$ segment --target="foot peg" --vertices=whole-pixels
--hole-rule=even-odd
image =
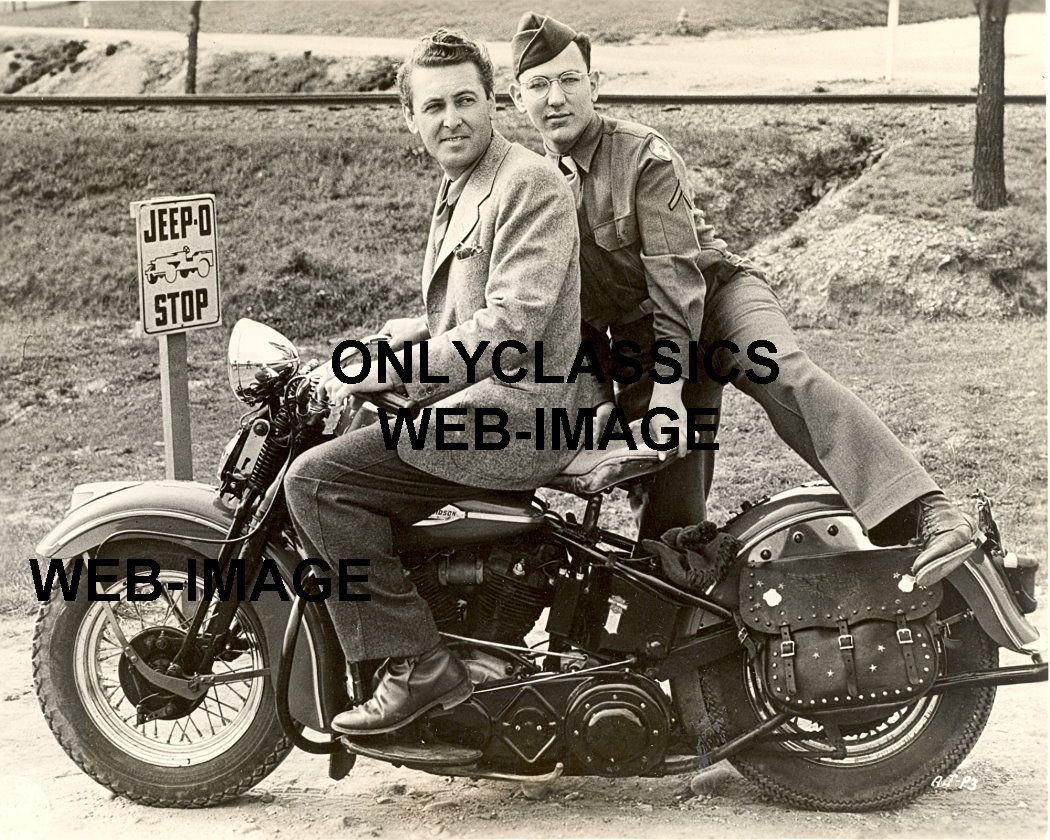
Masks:
[[[961,547],[947,554],[930,561],[918,569],[914,574],[916,585],[922,588],[928,588],[944,578],[964,563],[974,552],[979,550],[985,539],[982,534],[978,534]]]
[[[350,753],[401,765],[421,767],[470,767],[480,760],[483,754],[481,750],[438,742],[413,741],[403,737],[388,736],[356,737],[344,736],[340,739]]]

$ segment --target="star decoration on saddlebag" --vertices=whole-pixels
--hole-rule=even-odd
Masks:
[[[834,671],[832,670],[828,670],[827,672],[827,676],[829,677],[833,677],[834,675]]]
[[[819,659],[821,657],[820,656],[819,652],[814,652],[813,654],[813,658],[815,659]]]
[[[877,650],[880,652],[884,652],[885,650],[885,646],[881,644],[877,646]]]
[[[874,673],[877,669],[877,665],[873,664],[869,666],[869,670]]]

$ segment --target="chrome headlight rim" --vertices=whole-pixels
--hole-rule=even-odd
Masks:
[[[251,319],[243,318],[236,323],[231,333],[227,357],[227,372],[231,389],[237,398],[249,405],[255,405],[266,398],[269,384],[286,374],[292,374],[299,368],[300,360],[298,352],[292,342],[272,328]]]

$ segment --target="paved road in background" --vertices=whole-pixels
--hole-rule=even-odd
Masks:
[[[819,84],[834,92],[915,92],[968,93],[977,83],[979,23],[974,17],[900,26],[896,36],[894,81],[885,82],[887,31],[881,28],[811,32],[716,32],[703,39],[662,36],[626,45],[597,45],[594,55],[596,68],[605,70],[609,92],[638,93],[694,92],[717,93],[809,92]],[[411,40],[308,35],[200,33],[201,55],[210,51],[297,54],[307,50],[318,56],[344,57],[405,54],[413,44]],[[1026,12],[1008,17],[1006,35],[1006,86],[1009,93],[1040,94],[1045,92],[1046,15]],[[0,40],[10,40],[29,33],[114,43],[124,40],[147,47],[174,50],[185,49],[185,33],[167,31],[21,27],[0,27]],[[510,43],[494,42],[489,45],[495,63],[510,65]]]

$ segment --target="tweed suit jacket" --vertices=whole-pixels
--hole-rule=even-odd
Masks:
[[[543,158],[494,132],[491,144],[471,173],[451,216],[440,250],[435,254],[432,227],[421,281],[430,338],[427,342],[427,371],[449,377],[448,384],[405,381],[410,398],[435,407],[466,410],[464,429],[445,436],[446,444],[459,448],[437,448],[433,426],[422,448],[414,449],[403,434],[398,444],[398,457],[420,470],[458,483],[492,489],[523,490],[538,487],[562,470],[576,454],[571,449],[552,449],[550,414],[553,407],[565,408],[574,420],[580,405],[578,386],[567,382],[536,382],[534,344],[543,342],[543,374],[566,376],[580,344],[579,238],[574,200],[568,183]],[[510,439],[503,448],[477,450],[475,432],[478,409],[501,409],[507,414]],[[493,376],[493,350],[506,339],[523,343],[528,353],[502,352],[499,368],[509,373],[524,367],[529,372],[518,382],[506,383]],[[476,367],[477,383],[468,383],[468,367],[452,342],[459,342],[472,355],[487,342]],[[537,430],[537,408],[547,416],[542,429]],[[490,434],[485,440],[495,444],[499,438]]]

